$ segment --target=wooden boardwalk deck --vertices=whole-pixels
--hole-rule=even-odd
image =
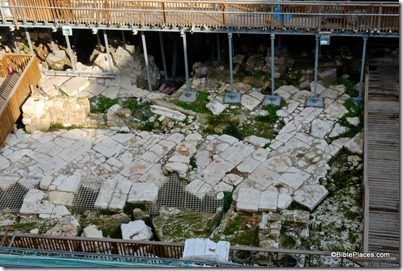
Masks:
[[[399,266],[400,234],[400,139],[399,80],[399,67],[398,56],[389,56],[384,56],[370,59],[368,91],[365,96],[366,100],[365,170],[364,177],[367,186],[366,205],[366,218],[364,247],[368,252],[381,253],[389,253],[398,259],[395,263],[386,263],[378,262],[373,265],[388,266]]]

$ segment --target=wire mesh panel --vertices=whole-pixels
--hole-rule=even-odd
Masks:
[[[96,176],[82,176],[81,179],[80,186],[74,196],[73,203],[73,210],[79,214],[83,214],[87,210],[94,211],[95,209],[94,204],[97,198],[102,184],[104,180],[103,178]]]
[[[159,211],[162,206],[168,207],[185,208],[190,209],[197,212],[215,213],[218,207],[223,207],[223,199],[217,199],[215,194],[207,195],[201,199],[185,190],[187,183],[180,180],[177,174],[170,174],[168,181],[159,188],[158,199],[155,204],[151,207],[150,211],[150,215],[154,217],[159,215]]]
[[[29,189],[20,184],[16,182],[8,187],[7,189],[1,188],[0,189],[0,211],[9,212],[19,212],[26,194],[28,193]]]

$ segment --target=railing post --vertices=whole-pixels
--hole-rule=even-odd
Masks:
[[[232,54],[233,50],[232,45],[232,33],[230,32],[228,32],[229,59],[230,79],[230,92],[225,94],[224,99],[224,103],[228,103],[233,104],[242,102],[241,101],[241,97],[240,93],[236,93],[234,92],[233,73],[233,66],[232,59],[233,55]]]
[[[27,39],[31,54],[35,54],[34,53],[31,40],[29,32],[27,28],[25,28],[26,37]]]
[[[141,34],[143,48],[143,52],[145,61],[148,84],[149,90],[151,93],[152,91],[151,77],[149,68],[148,55],[147,51],[146,42],[144,31],[142,31]]]
[[[20,54],[20,50],[18,46],[18,44],[15,37],[15,31],[12,31],[12,37],[15,48],[18,54]]]
[[[126,44],[125,33],[122,29],[121,33],[122,35],[123,48],[126,48]]]
[[[274,95],[275,83],[274,72],[275,74],[274,63],[274,44],[275,34],[271,34],[271,95],[267,95],[263,103],[264,105],[273,104],[276,106],[280,106],[281,100],[280,96],[276,96]]]
[[[164,76],[165,81],[169,80],[168,79],[167,69],[166,62],[164,46],[162,34],[162,32],[159,32],[159,36],[160,44],[162,59],[163,64]]]
[[[314,90],[313,97],[307,99],[306,104],[306,106],[318,107],[322,107],[324,106],[322,98],[317,97],[317,85],[318,69],[318,65],[319,45],[319,40],[320,36],[321,35],[317,34],[315,36],[316,42],[315,57],[315,61],[314,80]]]
[[[72,63],[72,68],[75,73],[76,69],[76,68],[74,60],[73,55],[71,48],[71,47],[68,35],[66,34],[64,35],[65,37],[68,49],[68,51],[71,63]]]
[[[52,35],[52,31],[49,29],[48,28],[48,33],[50,38],[52,50],[52,53],[55,54],[56,50],[54,41]]]
[[[363,45],[362,58],[360,76],[359,93],[358,97],[354,98],[354,102],[357,104],[362,102],[363,101],[362,92],[363,85],[363,81],[365,66],[366,47],[367,43],[368,36],[364,36],[363,39]]]
[[[187,48],[186,37],[186,33],[183,31],[182,30],[180,34],[183,40],[184,59],[185,65],[186,86],[186,89],[182,94],[179,99],[182,101],[189,102],[193,102],[195,101],[197,97],[197,93],[194,91],[190,91],[189,73],[188,68]]]
[[[109,70],[112,74],[113,70],[113,65],[110,53],[109,48],[108,40],[106,30],[103,30],[104,39],[106,52],[107,56],[107,59],[109,67]]]

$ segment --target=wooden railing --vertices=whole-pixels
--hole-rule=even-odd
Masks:
[[[13,20],[17,27],[24,22],[47,22],[78,25],[137,26],[196,27],[219,28],[260,29],[264,28],[277,30],[286,29],[292,30],[351,31],[361,32],[370,31],[393,33],[399,33],[399,3],[327,2],[296,2],[292,1],[278,2],[232,1],[191,1],[177,0],[173,1],[155,0],[148,1],[112,0],[10,0],[10,7],[2,7],[12,15],[2,19]]]
[[[1,65],[0,72],[0,77],[6,77],[8,73],[8,66],[11,66],[14,72],[20,73],[19,79],[12,89],[10,93],[7,97],[1,97],[4,99],[0,107],[0,147],[4,146],[7,135],[12,131],[15,123],[21,114],[21,106],[30,94],[30,85],[36,86],[38,84],[41,77],[37,59],[34,55],[14,54],[5,54],[0,60]]]

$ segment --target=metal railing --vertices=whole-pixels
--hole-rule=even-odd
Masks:
[[[91,1],[75,0],[12,0],[9,6],[1,6],[2,22],[13,21],[16,27],[25,22],[66,24],[77,25],[130,27],[178,27],[258,29],[309,31],[313,30],[328,31],[366,32],[364,31],[395,33],[399,33],[399,3],[327,2],[297,2],[293,1],[277,2],[245,1],[202,1],[192,2],[180,0],[170,1],[159,0],[145,1],[117,0],[95,0]]]

